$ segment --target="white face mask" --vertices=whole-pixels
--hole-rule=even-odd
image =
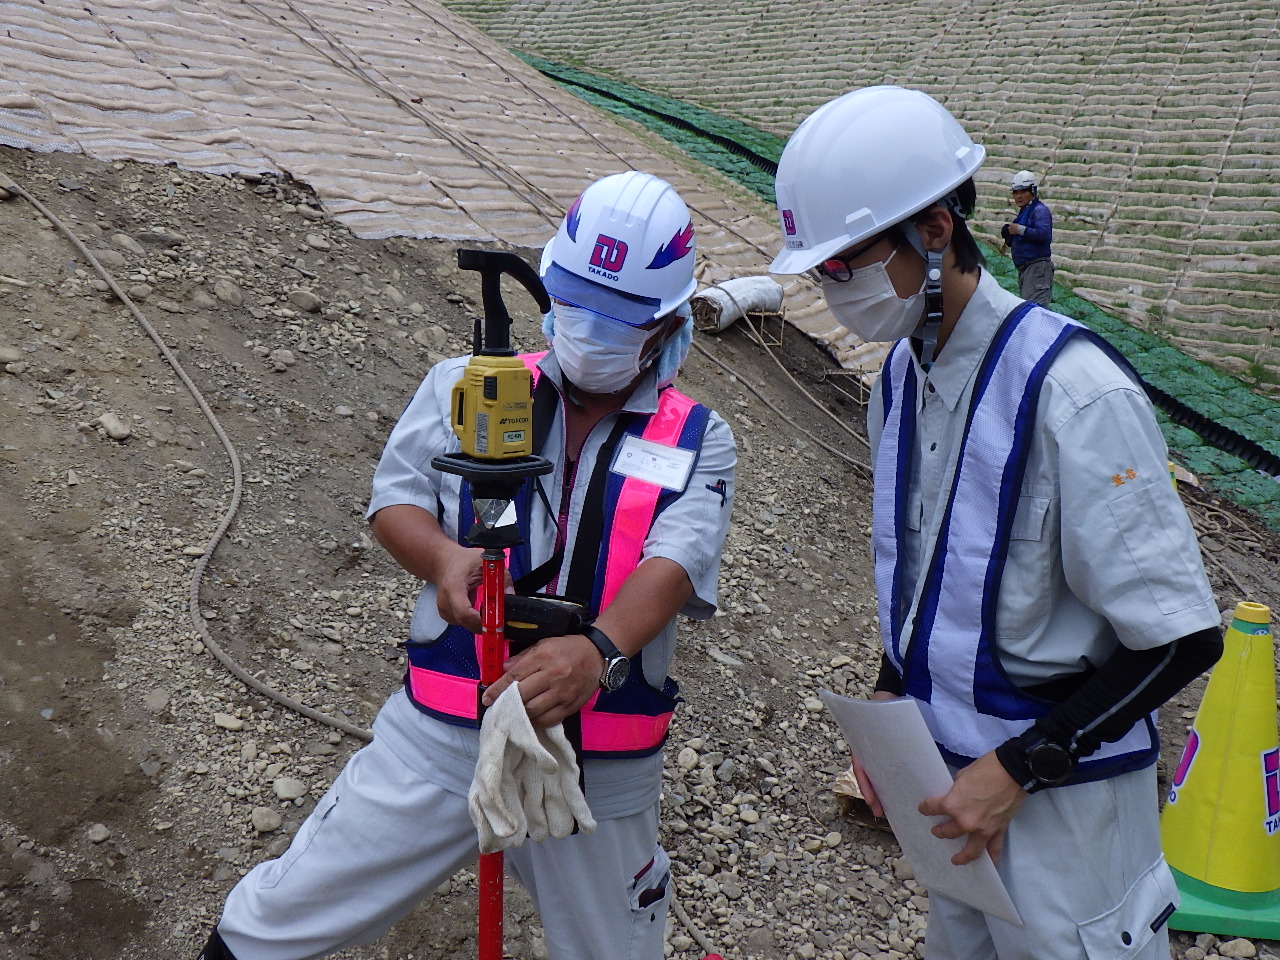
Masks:
[[[642,361],[641,352],[653,330],[634,327],[582,308],[553,302],[554,324],[553,349],[564,375],[578,388],[588,393],[615,393],[628,387],[653,358],[653,350]]]
[[[828,308],[839,323],[862,340],[869,342],[891,342],[910,335],[921,323],[924,310],[924,283],[917,293],[906,299],[899,298],[885,267],[897,252],[896,248],[886,260],[852,270],[849,280],[840,283],[825,277],[821,285]]]

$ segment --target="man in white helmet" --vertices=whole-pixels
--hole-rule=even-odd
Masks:
[[[956,777],[951,790],[920,805],[938,838],[965,839],[957,865],[990,851],[1025,924],[1021,928],[931,892],[927,960],[1081,960],[1100,956],[1168,960],[1167,919],[1179,897],[1159,845],[1152,711],[1221,655],[1220,616],[1201,565],[1196,536],[1167,474],[1167,452],[1148,401],[1125,360],[1078,323],[1003,291],[986,269],[965,222],[976,200],[973,177],[985,154],[941,105],[922,92],[882,85],[852,92],[822,106],[796,129],[779,160],[777,193],[784,245],[770,270],[785,274],[813,272],[835,318],[863,341],[895,342],[869,404],[868,423],[874,458],[873,541],[883,656],[874,698],[912,697]],[[883,812],[874,787],[854,758],[854,769],[873,811]]]
[[[679,688],[667,674],[674,652],[677,613],[704,620],[715,613],[718,570],[732,503],[736,452],[730,429],[718,415],[670,386],[691,344],[694,242],[689,210],[669,183],[633,170],[604,178],[582,192],[544,252],[541,271],[554,308],[542,319],[552,349],[523,357],[534,374],[534,451],[554,463],[553,473],[527,481],[514,506],[524,543],[509,550],[508,568],[518,593],[543,591],[580,602],[586,622],[567,634],[543,637],[505,661],[503,678],[482,692],[490,711],[504,692],[515,693],[540,736],[571,720],[577,725],[586,808],[555,829],[527,810],[529,829],[501,840],[469,812],[468,791],[486,775],[477,717],[480,550],[466,545],[473,509],[460,477],[433,468],[433,457],[460,449],[450,422],[451,392],[469,358],[447,359],[431,369],[391,434],[375,474],[367,515],[376,538],[406,570],[425,581],[409,627],[406,685],[387,701],[374,724],[375,740],[354,755],[280,859],[258,865],[236,886],[202,956],[206,960],[303,960],[371,941],[476,857],[481,843],[506,849],[506,866],[530,891],[540,913],[549,955],[556,960],[661,960],[671,888],[670,861],[657,841],[662,752]],[[506,789],[521,768],[503,769],[492,787]]]
[[[1039,188],[1034,174],[1027,170],[1021,170],[1012,177],[1010,183],[1012,198],[1019,211],[1014,221],[1005,223],[1001,229],[1001,235],[1010,252],[1018,274],[1020,295],[1025,299],[1046,307],[1051,300],[1054,271],[1051,246],[1053,230],[1051,209],[1039,199]]]

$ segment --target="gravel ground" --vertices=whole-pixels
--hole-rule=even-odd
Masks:
[[[279,852],[360,740],[249,688],[213,656],[212,644],[256,679],[349,727],[364,728],[401,676],[398,648],[416,587],[369,538],[362,517],[370,476],[388,430],[430,362],[468,349],[479,284],[455,270],[453,244],[396,240],[360,243],[332,224],[300,185],[0,150],[0,166],[81,237],[175,354],[225,432],[225,445],[162,353],[81,252],[21,198],[0,202],[0,359],[1,605],[8,615],[0,651],[0,957],[16,960],[156,960],[194,955],[238,876]],[[677,668],[686,696],[667,751],[665,842],[673,856],[679,908],[672,916],[669,956],[696,959],[712,946],[729,958],[905,958],[922,956],[927,901],[891,834],[831,791],[848,758],[818,692],[865,695],[876,669],[875,613],[866,538],[870,514],[864,443],[820,410],[857,425],[862,415],[836,365],[793,331],[771,350],[813,397],[802,394],[763,348],[738,330],[699,341],[680,384],[724,413],[740,441],[740,489],[722,577],[722,615],[685,626]],[[1274,572],[1280,546],[1259,522],[1201,491],[1186,489],[1224,609],[1245,597],[1278,607]],[[380,942],[342,955],[350,960],[419,960],[474,955],[474,875],[464,871]],[[507,942],[510,957],[546,956],[527,896],[508,885]],[[1276,943],[1177,934],[1177,958],[1275,956]],[[1196,684],[1165,710],[1166,768],[1176,758],[1203,685]],[[229,443],[244,478],[226,537],[209,558],[207,546],[236,501]],[[536,323],[519,323],[517,345],[539,346]],[[199,573],[198,608],[208,635],[193,625],[191,590]],[[512,313],[529,313],[513,290]]]

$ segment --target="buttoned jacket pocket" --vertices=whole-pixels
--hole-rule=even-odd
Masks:
[[[1049,497],[1028,495],[1019,496],[1011,531],[1011,538],[1015,540],[1023,540],[1038,541],[1042,539],[1046,520],[1053,500]]]
[[[1048,586],[1055,581],[1054,570],[1060,551],[1056,526],[1053,522],[1058,500],[1049,496],[1024,494],[1019,497],[1012,525],[1007,557],[1003,569],[998,605],[997,628],[1000,637],[1020,639],[1029,635],[1047,617],[1046,600]]]
[[[1161,857],[1132,884],[1119,904],[1109,911],[1077,925],[1088,960],[1128,960],[1138,955],[1165,923],[1181,900],[1165,859]]]

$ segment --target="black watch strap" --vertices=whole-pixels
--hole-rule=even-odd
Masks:
[[[1069,779],[1074,772],[1077,758],[1072,750],[1048,739],[1034,725],[1018,737],[1012,738],[996,748],[996,756],[1010,776],[1030,794],[1047,788],[1060,785]],[[1040,769],[1047,766],[1053,770]]]
[[[603,631],[593,625],[585,625],[581,632],[590,639],[602,655],[604,662],[599,682],[603,689],[611,693],[621,689],[628,679],[630,672],[630,661]]]
[[[581,629],[581,633],[590,639],[602,655],[606,663],[620,657],[627,657],[616,646],[607,634],[594,625],[586,625]]]
[[[995,751],[996,757],[1012,779],[1027,792],[1032,792],[1037,785],[1035,779],[1027,763],[1025,752],[1018,737],[1014,737],[999,745]]]

